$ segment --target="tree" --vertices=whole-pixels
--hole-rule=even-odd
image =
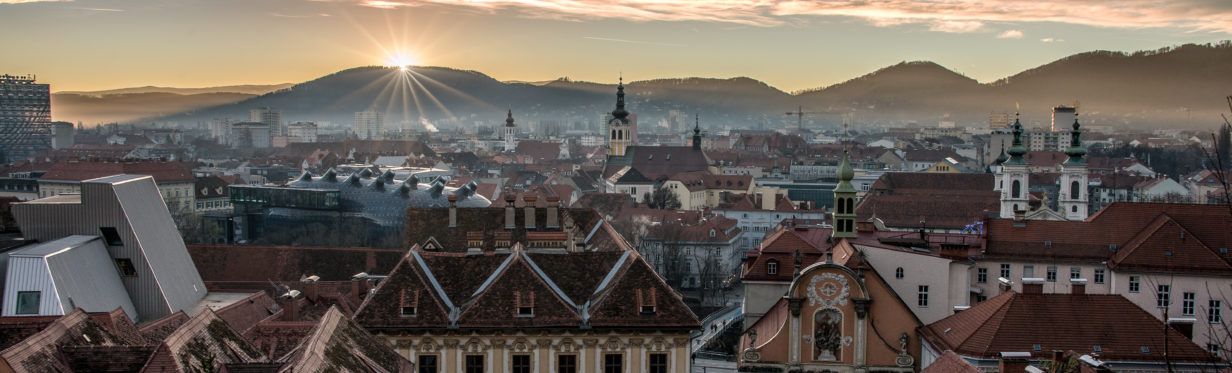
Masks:
[[[658,209],[677,210],[681,208],[682,204],[676,194],[672,191],[664,186],[656,188],[647,203],[649,207]]]

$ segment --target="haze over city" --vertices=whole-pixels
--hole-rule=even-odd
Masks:
[[[350,67],[370,65],[429,65],[481,71],[501,81],[546,81],[559,77],[613,84],[618,73],[634,79],[749,76],[786,91],[824,87],[901,61],[930,60],[985,83],[1068,55],[1092,50],[1133,51],[1227,39],[1232,31],[1232,4],[1216,1],[1121,2],[1017,1],[949,1],[925,4],[901,1],[841,1],[835,2],[747,1],[708,2],[642,1],[616,3],[603,1],[454,1],[290,0],[158,1],[112,0],[44,1],[0,0],[0,43],[17,53],[6,53],[0,67],[9,72],[36,72],[57,91],[86,91],[142,86],[201,87],[221,85],[295,83]]]

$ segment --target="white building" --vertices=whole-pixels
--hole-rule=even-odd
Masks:
[[[383,138],[384,124],[384,113],[372,110],[355,112],[352,130],[356,137],[363,140],[378,140]]]

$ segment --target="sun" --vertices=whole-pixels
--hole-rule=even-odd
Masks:
[[[386,57],[385,66],[398,68],[402,71],[406,71],[411,66],[415,66],[419,64],[419,60],[413,54],[405,52],[397,52]]]

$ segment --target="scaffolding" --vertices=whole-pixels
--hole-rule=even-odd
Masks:
[[[0,75],[0,161],[9,162],[25,159],[38,152],[51,150],[50,92],[48,84],[36,84],[34,75],[5,75]]]

